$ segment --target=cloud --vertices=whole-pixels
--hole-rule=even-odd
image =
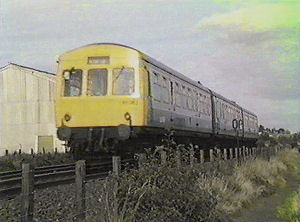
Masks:
[[[201,32],[206,31],[217,30],[222,40],[225,40],[238,43],[250,44],[260,43],[271,39],[286,38],[288,37],[280,34],[289,31],[289,35],[288,38],[297,38],[300,33],[300,3],[291,3],[287,2],[285,3],[259,4],[241,8],[221,14],[215,14],[208,17],[204,18],[196,25],[196,29]]]
[[[300,74],[299,70],[300,62],[300,12],[300,2],[294,1],[269,1],[269,4],[262,3],[262,1],[231,1],[215,0],[222,9],[223,13],[216,13],[201,19],[195,27],[198,37],[202,35],[210,35],[216,37],[210,43],[206,45],[208,51],[207,56],[199,63],[199,67],[205,67],[205,71],[209,70],[209,73],[203,75],[208,79],[207,84],[215,88],[222,94],[227,97],[232,98],[245,107],[256,112],[259,116],[262,123],[268,126],[283,127],[289,128],[296,131],[300,123],[300,109],[295,107],[295,103],[289,101],[300,101]]]
[[[205,29],[209,27],[225,27],[231,29],[238,29],[242,31],[256,33],[260,33],[272,31],[277,31],[286,29],[290,29],[296,27],[300,25],[300,17],[299,12],[300,8],[300,4],[258,4],[260,5],[252,6],[247,8],[243,8],[226,13],[220,14],[216,14],[201,20],[198,25],[198,29]]]

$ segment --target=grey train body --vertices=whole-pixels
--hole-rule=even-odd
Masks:
[[[243,108],[234,102],[205,87],[200,83],[192,80],[162,64],[151,58],[141,60],[141,66],[148,71],[149,79],[149,86],[150,94],[149,98],[150,108],[150,119],[149,126],[158,129],[171,129],[177,132],[181,132],[185,136],[224,138],[234,139],[238,138],[247,141],[255,141],[258,136],[258,129],[257,116],[253,113]],[[239,124],[234,128],[233,123],[235,121]]]

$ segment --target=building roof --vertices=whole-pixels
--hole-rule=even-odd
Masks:
[[[34,71],[45,73],[50,75],[55,76],[55,74],[53,73],[41,70],[26,66],[20,65],[15,63],[11,63],[10,61],[10,63],[0,68],[0,70],[6,69],[10,67],[8,66],[14,66],[22,68],[27,69]]]

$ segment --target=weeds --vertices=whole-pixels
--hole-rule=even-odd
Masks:
[[[15,155],[11,154],[7,156],[0,157],[0,172],[3,171],[17,170],[22,168],[22,163],[25,162],[29,162],[35,167],[52,165],[59,164],[71,163],[75,161],[73,159],[69,154],[65,153],[61,153],[33,154],[35,155],[21,153],[23,154],[17,154]]]
[[[220,161],[213,166],[207,168],[197,164],[192,167],[189,166],[188,154],[182,155],[182,165],[180,168],[176,167],[175,155],[165,147],[159,147],[154,154],[148,153],[148,157],[142,168],[137,171],[133,171],[123,174],[118,178],[111,176],[105,181],[104,190],[100,192],[99,205],[104,207],[95,214],[97,218],[103,218],[103,221],[212,221],[221,221],[222,215],[228,215],[233,213],[253,202],[258,196],[269,193],[273,189],[284,184],[283,174],[294,165],[298,157],[293,156],[298,154],[291,150],[285,150],[280,152],[278,156],[272,158],[268,161],[259,158],[255,159],[251,159],[240,165],[235,165],[233,169],[228,173],[226,164],[229,163]],[[167,165],[161,166],[157,155],[161,150],[168,151]],[[181,147],[183,152],[187,152],[188,148]]]
[[[300,187],[298,191],[293,193],[289,198],[287,198],[283,206],[277,208],[277,214],[276,214],[278,218],[286,220],[292,222],[299,222],[300,220]]]

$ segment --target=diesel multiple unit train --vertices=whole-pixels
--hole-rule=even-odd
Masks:
[[[59,65],[57,77],[56,119],[57,133],[60,140],[66,141],[66,145],[73,150],[87,149],[92,150],[113,150],[120,144],[132,141],[141,146],[144,141],[152,142],[159,141],[167,131],[172,131],[179,142],[194,142],[199,144],[206,145],[223,142],[234,142],[237,138],[243,143],[254,143],[258,136],[258,121],[256,115],[233,102],[205,87],[201,83],[192,80],[141,52],[133,48],[124,45],[108,43],[98,43],[84,46],[70,51],[60,56],[58,61]]]

